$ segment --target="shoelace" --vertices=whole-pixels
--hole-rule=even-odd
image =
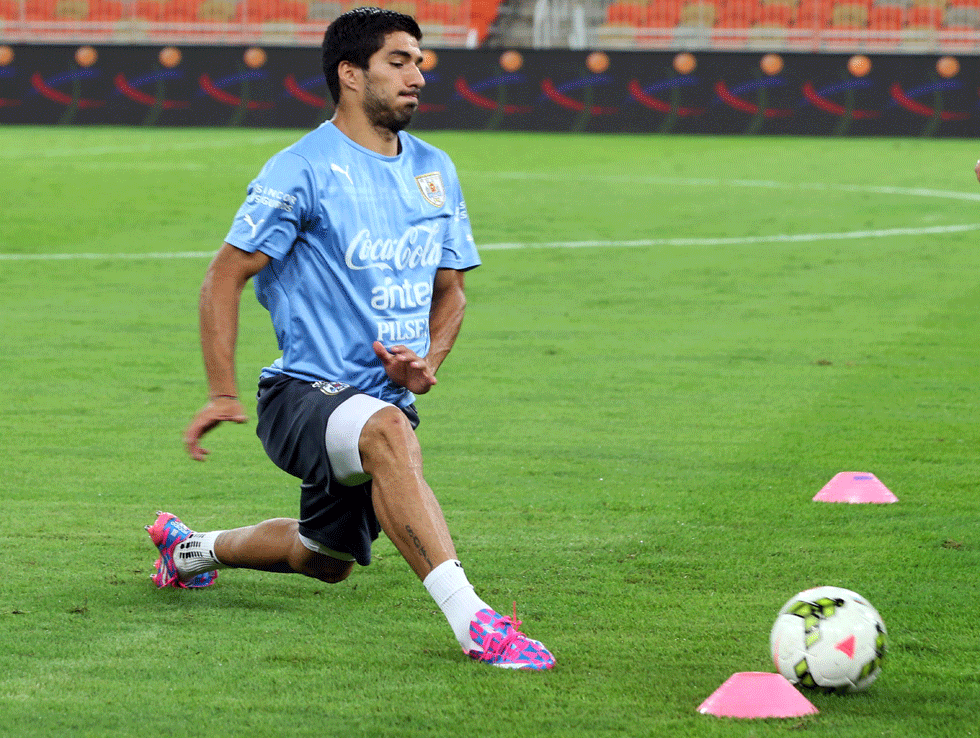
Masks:
[[[516,606],[516,601],[513,602],[513,617],[509,616],[504,616],[494,625],[498,626],[510,626],[509,632],[499,640],[493,639],[488,639],[491,641],[488,645],[484,646],[484,652],[480,656],[480,660],[487,661],[491,661],[505,654],[507,649],[516,641],[522,639],[527,640],[527,637],[518,630],[523,623],[517,619]]]

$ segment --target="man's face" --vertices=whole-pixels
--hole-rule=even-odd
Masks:
[[[365,73],[364,93],[362,102],[364,110],[372,124],[396,132],[407,126],[419,104],[418,95],[425,82],[419,67],[422,57],[418,42],[411,34],[399,31],[388,34],[382,47],[370,58],[368,68]]]

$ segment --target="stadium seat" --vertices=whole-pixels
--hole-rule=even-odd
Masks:
[[[942,35],[944,44],[947,49],[954,50],[960,53],[975,53],[980,44],[980,8],[966,5],[950,6],[945,13],[943,30]]]
[[[647,26],[654,28],[672,28],[678,24],[680,13],[680,8],[678,3],[672,2],[668,3],[662,2],[652,2],[646,5],[646,12]]]
[[[159,22],[163,15],[163,3],[158,0],[136,0],[130,7],[130,12],[135,19],[153,22]]]
[[[460,6],[451,2],[425,2],[420,5],[417,18],[421,24],[450,25],[458,24],[462,22],[462,15]]]
[[[897,8],[903,12],[914,5],[914,0],[874,0],[871,6],[872,9],[879,8]]]
[[[308,5],[307,17],[309,21],[316,21],[324,24],[330,22],[344,12],[345,7],[343,3],[338,0],[311,0]]]
[[[792,23],[795,8],[792,4],[786,3],[765,3],[761,5],[754,26],[762,28],[788,28]]]
[[[182,12],[191,11],[192,19],[204,23],[229,23],[239,18],[239,7],[231,0],[204,0],[195,8],[188,3],[188,7],[182,8]]]
[[[869,9],[868,18],[868,27],[872,30],[898,30],[904,25],[904,9],[899,6],[884,6],[874,5]]]
[[[938,6],[914,6],[907,11],[906,16],[906,28],[910,30],[932,30],[939,29],[943,24],[943,8]]]
[[[476,31],[478,42],[486,38],[492,25],[496,21],[499,8],[500,0],[471,0],[470,27]],[[414,6],[414,2],[410,0],[396,0],[401,3]],[[403,10],[410,14],[414,14],[414,11]]]
[[[16,20],[20,19],[21,13],[21,8],[20,3],[16,0],[0,0],[0,19],[7,20]]]
[[[605,19],[607,25],[612,26],[625,26],[637,28],[647,25],[647,10],[646,6],[631,2],[613,2],[606,8]]]
[[[722,6],[715,22],[715,26],[721,28],[749,28],[756,25],[762,8],[761,4],[755,0],[731,0]]]
[[[89,0],[89,13],[88,20],[102,22],[113,22],[121,20],[124,12],[122,3],[118,0]]]
[[[689,2],[682,6],[678,22],[678,26],[696,28],[700,27],[709,28],[713,26],[719,13],[718,8],[714,3],[703,0],[694,0],[693,2]]]
[[[27,20],[39,20],[43,21],[52,20],[54,16],[55,4],[55,0],[26,0],[24,7],[25,16]]]
[[[875,4],[869,9],[868,22],[868,28],[869,38],[879,45],[891,48],[901,44],[901,30],[904,24],[904,8],[898,5],[879,5]]]
[[[863,3],[847,2],[834,5],[832,9],[830,20],[830,27],[840,29],[863,29],[868,26],[869,6]]]
[[[794,25],[799,28],[823,28],[829,25],[833,10],[833,5],[832,0],[801,0],[794,21]]]
[[[249,23],[284,22],[300,23],[305,21],[307,17],[307,7],[305,3],[294,0],[247,0],[238,4],[235,16]]]
[[[383,4],[384,7],[390,10],[407,14],[415,17],[418,13],[418,3],[413,0],[391,0],[391,1]],[[475,7],[476,3],[471,3],[471,7]]]
[[[970,29],[980,29],[980,8],[968,6],[952,6],[945,12],[944,23],[947,28]]]
[[[164,22],[183,23],[194,23],[197,19],[197,9],[200,4],[199,0],[166,0],[162,7],[160,20]]]

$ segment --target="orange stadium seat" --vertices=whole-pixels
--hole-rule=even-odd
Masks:
[[[872,30],[899,30],[904,24],[904,9],[900,6],[880,6],[874,5],[869,9],[868,22],[868,27]]]
[[[823,28],[829,25],[833,10],[833,4],[832,0],[801,0],[796,13],[794,21],[794,25],[799,28]]]
[[[190,23],[196,20],[198,0],[166,0],[162,5],[159,20],[163,22],[169,22]]]
[[[148,21],[154,22],[158,21],[162,12],[162,3],[157,0],[136,0],[130,7],[129,12],[133,18]]]
[[[759,14],[756,19],[755,26],[766,28],[777,28],[781,27],[785,28],[791,26],[795,10],[795,5],[788,3],[765,3],[760,6]]]
[[[726,28],[749,28],[756,25],[762,9],[761,4],[755,0],[731,0],[723,5],[715,23],[715,27]]]
[[[471,11],[470,24],[472,28],[476,30],[478,40],[481,41],[487,37],[490,28],[497,18],[500,0],[471,0]]]
[[[916,6],[909,9],[906,14],[906,28],[913,30],[928,30],[939,29],[943,24],[943,8],[936,6]]]
[[[0,19],[9,20],[16,20],[20,19],[21,11],[20,3],[16,0],[0,0]]]
[[[647,7],[633,2],[613,2],[606,9],[605,17],[607,25],[613,26],[642,27],[647,25]]]
[[[678,3],[672,2],[668,3],[660,2],[651,2],[646,7],[646,12],[647,24],[649,27],[662,28],[672,28],[678,24],[680,13],[680,8]]]
[[[114,22],[122,19],[124,12],[122,2],[118,0],[89,0],[89,14],[88,19],[93,21],[108,22]]]
[[[275,22],[305,22],[308,13],[306,3],[293,0],[248,0],[247,2],[239,3],[236,12],[237,16],[248,22],[254,23]]]
[[[27,20],[52,20],[54,16],[55,0],[26,0],[24,7],[25,16]]]
[[[459,5],[449,2],[425,2],[420,6],[417,18],[421,24],[453,25],[461,22]]]
[[[904,7],[896,5],[873,5],[869,11],[868,26],[869,32],[876,43],[891,47],[897,47],[901,42],[901,30],[904,26],[905,14]]]

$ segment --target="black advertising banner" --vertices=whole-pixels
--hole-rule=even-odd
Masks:
[[[419,130],[504,130],[598,132],[974,137],[980,134],[980,59],[971,56],[879,55],[722,52],[631,52],[439,49],[426,51],[423,65],[427,82],[413,127]],[[233,126],[311,128],[328,117],[332,108],[321,71],[319,48],[83,45],[0,45],[0,124],[69,124]]]

